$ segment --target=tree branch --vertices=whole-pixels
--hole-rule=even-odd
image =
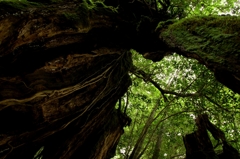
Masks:
[[[202,93],[198,93],[202,90],[202,88],[198,91],[195,93],[178,93],[173,91],[165,90],[162,88],[161,88],[159,84],[150,77],[150,75],[135,66],[133,66],[131,70],[130,69],[131,73],[132,73],[139,78],[143,79],[146,82],[150,82],[152,84],[159,90],[163,97],[165,101],[168,101],[167,96],[166,98],[165,94],[170,94],[175,95],[179,97],[191,97],[200,96],[201,94]]]
[[[229,110],[223,107],[212,99],[208,96],[206,95],[203,96],[207,99],[207,100],[215,105],[221,109],[226,111],[229,112],[231,112]]]

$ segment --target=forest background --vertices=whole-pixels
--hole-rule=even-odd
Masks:
[[[132,124],[125,128],[125,132],[121,138],[120,142],[117,148],[117,153],[114,159],[127,159],[133,156],[132,151],[137,150],[135,158],[151,159],[164,158],[185,158],[185,149],[183,140],[183,136],[192,132],[197,129],[194,119],[200,114],[208,114],[210,121],[218,127],[224,132],[229,143],[238,150],[240,150],[240,118],[239,114],[240,110],[240,96],[228,88],[224,86],[216,80],[212,72],[195,60],[186,58],[177,54],[165,57],[159,62],[153,62],[144,58],[134,50],[131,50],[133,55],[134,69],[131,70],[132,85],[121,101],[121,107],[122,111],[132,118]],[[239,1],[229,0],[171,0],[171,7],[168,8],[169,12],[183,10],[181,16],[175,19],[187,18],[197,16],[219,15],[224,16],[239,16]],[[213,138],[210,132],[209,134],[215,150],[218,154],[222,152],[221,143]],[[119,108],[119,103],[117,103],[116,108]],[[162,8],[161,2],[158,7]],[[145,1],[150,3],[152,1]]]

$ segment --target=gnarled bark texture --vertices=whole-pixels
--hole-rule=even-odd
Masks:
[[[123,39],[110,39],[116,34],[112,34],[111,30],[106,31],[108,27],[112,28],[112,23],[107,16],[88,11],[85,5],[76,3],[58,4],[53,4],[49,6],[35,5],[28,4],[28,8],[24,9],[1,2],[0,7],[4,13],[0,20],[0,117],[0,158],[22,158],[26,159],[35,157],[67,159],[68,158],[82,158],[97,159],[109,158],[114,155],[116,146],[126,124],[129,124],[129,118],[114,108],[117,101],[126,91],[131,82],[127,72],[131,66],[131,56],[127,49],[122,49],[110,42],[115,41],[121,41]],[[119,45],[121,42],[114,42]],[[75,17],[80,21],[75,21]]]

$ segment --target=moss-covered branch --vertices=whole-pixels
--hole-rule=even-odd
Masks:
[[[239,35],[240,25],[240,18],[233,16],[202,16],[200,17],[193,17],[180,20],[174,23],[167,26],[162,27],[160,37],[165,43],[178,53],[191,58],[197,59],[201,63],[207,66],[211,70],[215,73],[216,78],[221,82],[236,92],[240,93],[240,52],[240,44],[239,46],[240,39]]]

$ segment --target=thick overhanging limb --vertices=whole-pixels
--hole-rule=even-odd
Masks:
[[[4,33],[0,34],[1,43],[0,48],[2,58],[3,57],[12,53],[16,54],[19,49],[33,50],[42,49],[46,50],[47,49],[78,43],[93,48],[101,46],[110,46],[112,45],[128,49],[132,48],[137,50],[143,54],[154,52],[161,50],[166,51],[165,47],[163,43],[159,46],[160,41],[157,34],[154,31],[158,22],[166,19],[162,12],[156,12],[154,8],[149,8],[148,4],[138,1],[124,1],[119,1],[119,8],[108,6],[101,2],[88,3],[75,1],[71,2],[65,1],[61,3],[40,4],[36,3],[26,6],[26,4],[21,7],[17,7],[11,2],[0,2],[0,6],[7,8],[6,5],[11,7],[10,8],[1,10],[2,14],[0,18],[1,23],[0,27]],[[20,5],[21,1],[16,3]],[[17,26],[17,30],[14,26]]]
[[[28,7],[23,9],[13,10],[14,12],[10,14],[3,14],[2,18],[0,19],[1,23],[1,29],[2,33],[0,35],[1,43],[0,48],[1,52],[1,57],[5,56],[13,52],[16,54],[18,50],[23,48],[30,49],[48,49],[71,44],[78,43],[83,43],[91,39],[92,45],[96,45],[98,38],[103,38],[100,40],[104,40],[106,45],[111,37],[108,37],[113,32],[114,28],[116,31],[117,24],[113,17],[117,15],[114,11],[109,8],[91,6],[85,3],[68,3],[66,4],[53,4],[49,6],[40,5]],[[92,35],[94,32],[94,38],[86,35]],[[105,39],[102,37],[105,33],[107,36],[105,34]],[[120,37],[115,34],[111,35],[114,36]],[[6,12],[11,12],[11,10],[9,11],[6,10]],[[2,1],[0,4],[1,6],[3,2]],[[104,30],[108,30],[108,33]]]
[[[160,30],[160,38],[171,48],[177,53],[184,56],[188,58],[192,58],[198,60],[202,64],[209,68],[214,74],[217,80],[231,89],[236,92],[240,94],[240,52],[239,54],[240,46],[238,44],[240,40],[239,35],[240,18],[233,16],[199,16],[197,17],[186,18],[178,21],[176,21],[172,24],[168,25],[160,24],[158,29]]]

